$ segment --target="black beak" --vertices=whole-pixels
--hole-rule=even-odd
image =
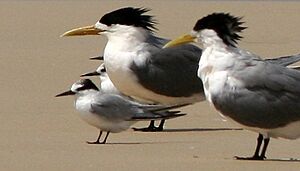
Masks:
[[[102,56],[97,56],[95,57],[91,57],[88,59],[93,60],[104,60],[104,57]]]
[[[100,74],[98,72],[94,71],[95,72],[91,72],[80,75],[80,77],[93,76],[99,76]]]
[[[64,92],[60,94],[58,94],[54,97],[66,96],[70,95],[74,95],[75,93],[70,90],[65,92]]]

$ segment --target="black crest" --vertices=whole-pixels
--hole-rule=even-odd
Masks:
[[[146,29],[151,31],[156,30],[155,26],[153,26],[157,23],[153,20],[153,16],[143,14],[151,10],[145,8],[141,8],[125,7],[127,8],[122,8],[111,12],[104,15],[99,21],[101,23],[105,24],[109,26],[113,24],[119,24],[145,28]]]
[[[76,90],[79,91],[93,89],[98,91],[99,90],[95,84],[89,79],[82,79],[79,81],[79,85],[80,84],[84,85]]]
[[[240,26],[245,22],[241,22],[242,17],[235,17],[231,15],[228,13],[213,13],[197,21],[196,25],[194,26],[193,30],[198,31],[205,29],[213,29],[223,41],[226,44],[234,47],[237,42],[237,40],[239,40],[242,38],[238,33],[248,27],[244,27]]]

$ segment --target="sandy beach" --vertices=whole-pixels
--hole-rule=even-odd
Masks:
[[[106,145],[90,145],[85,142],[97,139],[98,130],[88,125],[80,119],[73,106],[73,97],[55,98],[56,94],[68,89],[79,77],[82,73],[94,70],[100,63],[87,60],[92,56],[101,55],[107,39],[103,36],[88,36],[82,37],[60,38],[61,34],[70,29],[95,23],[106,13],[125,6],[144,7],[152,9],[149,14],[154,15],[159,24],[157,35],[168,38],[174,38],[190,31],[198,19],[213,12],[229,12],[237,16],[244,16],[243,20],[248,28],[243,32],[240,46],[265,58],[277,57],[292,54],[300,53],[300,2],[291,1],[287,2],[235,1],[181,1],[177,0],[159,1],[117,1],[49,1],[8,1],[0,1],[0,59],[1,102],[0,125],[0,170],[126,170],[229,170],[299,170],[300,162],[291,162],[288,158],[295,158],[300,159],[300,140],[271,139],[267,154],[269,161],[262,162],[252,161],[238,161],[232,158],[236,155],[243,156],[250,156],[254,152],[257,134],[252,132],[237,129],[238,126],[230,122],[225,122],[207,102],[201,102],[181,109],[189,115],[167,121],[165,132],[155,133],[135,132],[131,130],[117,134],[111,134]],[[134,127],[142,127],[149,124],[145,122],[140,122]],[[99,83],[98,79],[94,78],[95,83]]]

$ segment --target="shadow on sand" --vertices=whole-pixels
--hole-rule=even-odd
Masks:
[[[181,129],[165,129],[161,132],[199,132],[214,131],[229,131],[244,130],[241,128],[185,128]]]
[[[244,160],[236,159],[236,157],[234,157],[235,160],[240,161],[247,161],[252,162],[250,161],[259,162],[300,162],[300,159],[294,158],[287,158],[273,159],[268,159],[268,158],[264,160]]]

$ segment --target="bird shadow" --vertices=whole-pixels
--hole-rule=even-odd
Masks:
[[[196,143],[193,141],[160,141],[154,142],[155,141],[151,142],[118,142],[106,143],[106,145],[144,145],[149,144],[147,145],[156,144],[163,144],[178,143]]]
[[[111,142],[113,143],[105,143],[108,145],[139,145],[144,144],[146,143],[138,142],[115,142],[117,143]]]
[[[236,159],[236,157],[234,157],[235,160],[240,161],[251,161],[249,162],[254,161],[258,162],[256,161],[261,162],[300,162],[300,159],[294,158],[286,158],[272,159],[257,160],[244,160]]]
[[[162,131],[160,132],[200,132],[215,131],[229,131],[244,130],[241,128],[183,128],[181,129],[165,129]]]
[[[263,161],[269,161],[272,162],[270,161],[283,162],[300,162],[300,159],[294,158],[283,158],[279,159],[266,159]]]

